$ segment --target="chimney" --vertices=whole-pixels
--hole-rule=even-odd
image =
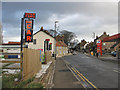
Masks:
[[[43,25],[40,30],[41,31],[43,31]]]
[[[102,33],[105,35],[106,35],[106,32]]]

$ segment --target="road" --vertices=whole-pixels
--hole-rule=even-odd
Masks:
[[[81,53],[76,54],[78,55],[74,55],[66,56],[65,55],[64,60],[70,64],[72,64],[70,65],[76,68],[76,70],[77,70],[88,80],[94,85],[98,88],[118,88],[118,64],[116,63],[102,61],[96,58],[97,59],[90,57],[89,57]]]

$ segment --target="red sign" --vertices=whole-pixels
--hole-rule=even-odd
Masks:
[[[102,41],[101,40],[97,40],[97,53],[101,53],[100,54],[102,57]]]
[[[25,20],[25,42],[33,42],[33,20]]]
[[[24,18],[34,18],[35,20],[36,14],[34,13],[25,13]]]
[[[36,49],[39,50],[43,51],[43,49]]]
[[[45,41],[50,41],[50,39],[46,39]]]

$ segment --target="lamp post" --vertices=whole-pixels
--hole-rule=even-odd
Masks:
[[[56,23],[58,23],[58,21],[55,21],[55,34],[54,32],[55,36],[54,34],[55,38],[55,61],[56,59]]]

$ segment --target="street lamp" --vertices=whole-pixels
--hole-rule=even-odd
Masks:
[[[55,36],[54,34],[55,38],[55,46],[54,44],[55,48],[55,61],[56,59],[56,23],[58,23],[58,21],[55,21],[55,34],[54,32]]]

